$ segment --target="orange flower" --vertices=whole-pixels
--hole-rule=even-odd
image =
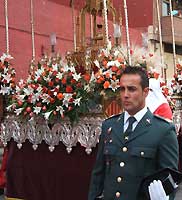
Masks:
[[[55,101],[55,99],[51,97],[50,99],[50,103],[53,104]]]
[[[44,93],[47,93],[48,88],[44,86],[43,87],[42,89]]]
[[[121,70],[118,70],[116,74],[118,76],[120,76],[122,72]]]
[[[84,80],[89,81],[90,79],[90,75],[86,73],[84,76]]]
[[[51,88],[52,87],[54,86],[54,82],[53,81],[49,81],[48,84]]]
[[[53,70],[53,68],[48,66],[47,71],[48,71],[52,72]]]
[[[81,88],[82,84],[80,82],[76,84],[78,88]]]
[[[50,90],[47,91],[49,92],[47,92],[49,96],[52,96],[53,94],[54,93]]]
[[[27,113],[30,113],[32,111],[31,107],[27,107],[26,110]]]
[[[74,84],[76,83],[76,80],[75,79],[71,79],[71,83]]]
[[[108,72],[105,74],[106,78],[110,78],[110,73]]]
[[[103,60],[102,63],[105,68],[107,65],[107,61],[105,60]]]
[[[63,83],[61,84],[66,84],[66,79],[64,77],[61,82]]]
[[[71,86],[67,86],[66,88],[66,92],[69,93],[73,92],[73,88]]]
[[[63,99],[64,95],[62,93],[58,93],[57,96],[57,97],[59,100]]]
[[[53,71],[53,76],[56,76],[58,72],[57,71]]]
[[[45,71],[43,72],[42,73],[43,78],[45,75],[46,77],[46,72]]]
[[[100,83],[104,81],[105,80],[104,77],[101,76],[97,79],[97,83]]]
[[[114,66],[112,66],[111,69],[114,73],[115,72],[118,70],[118,67]]]
[[[114,80],[116,80],[117,79],[115,75],[113,75],[112,78]]]
[[[116,59],[121,63],[124,62],[124,59],[120,57]]]
[[[109,81],[105,81],[103,85],[104,89],[107,89],[110,85]]]
[[[23,102],[19,100],[18,100],[17,104],[18,102],[18,106],[22,106],[23,104]]]

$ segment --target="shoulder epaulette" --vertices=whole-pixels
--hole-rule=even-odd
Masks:
[[[119,117],[121,114],[122,113],[118,114],[112,115],[105,119],[106,120],[113,118]]]
[[[167,118],[165,118],[161,116],[155,114],[154,117],[155,117],[168,123],[171,123],[173,121]]]

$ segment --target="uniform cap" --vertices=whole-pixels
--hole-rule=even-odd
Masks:
[[[176,189],[176,185],[178,185],[182,180],[182,173],[180,173],[180,172],[170,168],[165,168],[163,169],[158,171],[144,178],[141,183],[139,190],[139,196],[144,196],[148,199],[150,199],[148,188],[149,184],[155,180],[159,180],[163,183],[162,184],[167,196],[168,195],[170,194]]]

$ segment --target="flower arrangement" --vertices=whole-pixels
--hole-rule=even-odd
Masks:
[[[178,59],[176,66],[176,71],[174,75],[172,80],[171,81],[171,85],[170,85],[172,90],[172,94],[177,96],[181,96],[182,94],[182,60]]]
[[[119,95],[119,80],[123,70],[127,65],[126,53],[125,49],[119,48],[112,48],[109,52],[108,49],[100,49],[94,59],[92,59],[91,55],[87,52],[85,56],[86,65],[84,67],[74,60],[69,53],[64,59],[58,56],[53,58],[43,58],[33,69],[33,70],[25,81],[22,80],[17,84],[15,93],[12,97],[9,106],[7,107],[8,111],[12,111],[17,115],[30,118],[37,115],[44,117],[47,121],[56,118],[63,119],[67,116],[73,122],[79,119],[80,115],[84,115],[84,113],[88,113],[99,104],[103,106],[104,101],[117,99]],[[149,77],[159,78],[159,74],[154,66],[156,66],[153,61],[156,61],[155,55],[149,53],[140,49],[140,50],[131,51],[133,65],[141,66],[147,68],[149,73]]]
[[[86,105],[88,102],[86,101],[90,99],[90,93],[93,92],[91,86],[89,88],[90,76],[86,74],[82,75],[79,73],[77,73],[73,65],[68,65],[58,58],[52,58],[48,60],[41,60],[41,63],[38,64],[36,69],[31,73],[26,81],[21,80],[18,84],[16,88],[16,92],[12,99],[8,110],[14,111],[17,115],[21,115],[31,117],[35,115],[41,115],[47,120],[54,116],[64,118],[66,115],[70,117],[71,121],[77,118],[78,113],[82,113],[86,112]]]
[[[102,97],[111,96],[115,95],[119,87],[119,79],[122,72],[123,65],[120,65],[123,61],[109,54],[107,56],[104,50],[99,53],[99,59],[94,61],[92,65],[92,69],[89,71],[67,59],[62,59],[59,57],[55,58],[43,59],[39,63],[30,74],[26,81],[21,80],[17,85],[15,95],[14,94],[7,111],[12,111],[18,115],[22,115],[30,118],[36,115],[43,116],[46,120],[50,120],[55,117],[62,119],[67,116],[72,121],[78,120],[79,116],[85,113],[88,113],[90,108],[101,102]]]
[[[16,73],[14,68],[11,66],[10,61],[10,60],[14,58],[10,56],[12,55],[8,55],[4,53],[0,58],[0,94],[5,95],[10,95],[14,93],[15,85],[15,77]]]
[[[120,88],[119,81],[123,70],[126,66],[126,63],[124,59],[119,53],[119,51],[108,52],[107,50],[103,49],[102,49],[99,54],[97,60],[94,61],[94,69],[95,75],[94,73],[95,79],[95,92],[99,92],[99,95],[106,99],[114,97],[116,97],[118,92],[119,92],[119,86]]]

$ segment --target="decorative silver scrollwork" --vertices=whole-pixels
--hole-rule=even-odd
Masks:
[[[56,121],[51,122],[51,124],[42,118],[38,117],[33,118],[29,121],[13,115],[6,117],[1,125],[1,129],[0,138],[5,146],[12,137],[16,143],[19,149],[20,149],[27,138],[32,144],[33,149],[36,150],[43,140],[47,144],[50,151],[53,152],[57,145],[61,142],[64,144],[68,153],[71,153],[72,149],[78,142],[84,147],[87,154],[89,154],[92,152],[92,148],[96,146],[98,140],[101,133],[101,124],[104,119],[103,115],[93,117],[91,116],[86,117],[81,117],[78,123],[73,124],[67,119],[60,121]]]
[[[181,121],[182,117],[182,97],[180,96],[174,96],[172,97],[175,103],[175,109],[173,113],[173,123],[174,123],[176,130],[178,136],[180,132],[180,128],[182,127],[182,119]]]
[[[8,116],[5,121],[2,123],[1,124],[1,128],[0,139],[3,143],[4,146],[7,146],[7,142],[10,141],[11,137],[12,137],[12,133],[11,128],[12,130],[11,119],[10,121]]]
[[[177,134],[179,134],[180,126],[181,128],[182,123],[181,118],[182,120],[182,111],[180,110],[176,110],[175,112],[174,110],[173,117],[173,122],[175,126]]]
[[[90,117],[92,118],[85,117],[83,121],[85,122],[83,123],[78,124],[81,126],[83,131],[81,131],[78,135],[78,140],[80,144],[86,148],[85,150],[87,154],[90,154],[92,151],[92,147],[95,147],[98,141],[99,137],[101,133],[101,123],[100,118],[96,118]]]
[[[42,118],[32,118],[31,121],[30,119],[28,124],[27,122],[27,139],[33,144],[32,146],[35,151],[37,149],[39,144],[41,144],[42,140],[43,140],[43,136],[46,131],[46,127],[44,125],[44,120],[43,122]]]
[[[44,138],[45,142],[49,145],[49,149],[52,153],[54,150],[56,145],[57,146],[59,144],[60,138],[60,133],[61,135],[60,131],[61,125],[58,123],[54,124],[52,128],[48,126],[47,122],[46,124],[46,128],[45,129],[46,131],[44,133]]]

